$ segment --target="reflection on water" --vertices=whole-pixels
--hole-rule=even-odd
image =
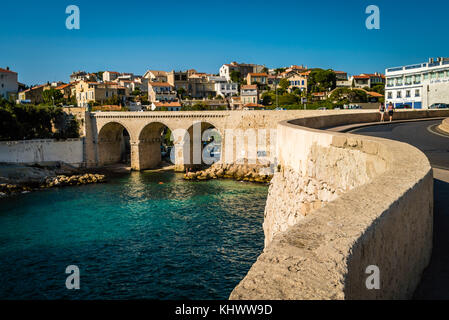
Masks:
[[[245,275],[263,248],[263,213],[267,191],[266,186],[224,180],[199,183],[184,182],[181,175],[172,173],[142,173],[134,172],[129,175],[113,179],[107,184],[52,189],[0,200],[0,299],[49,299],[60,298],[83,299],[135,299],[140,298],[163,299],[226,299],[234,287]],[[65,288],[65,267],[76,264],[81,271],[81,290],[70,291]]]

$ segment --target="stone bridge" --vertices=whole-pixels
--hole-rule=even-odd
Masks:
[[[173,133],[175,153],[175,167],[177,171],[183,171],[186,166],[201,163],[196,152],[197,145],[193,143],[194,139],[201,139],[205,130],[213,128],[217,130],[221,138],[221,158],[231,162],[237,159],[247,159],[251,153],[263,150],[267,157],[274,157],[275,143],[274,131],[279,121],[305,116],[303,111],[217,111],[199,112],[107,112],[85,113],[85,133],[86,139],[85,156],[88,167],[102,166],[120,162],[122,158],[126,140],[129,140],[131,166],[133,170],[142,170],[154,168],[161,162],[161,140],[165,127]],[[247,130],[257,133],[264,132],[255,144],[248,144],[248,137],[244,136],[243,141],[233,138],[229,139],[232,144],[225,144],[226,139],[232,134],[249,132]],[[195,131],[195,125],[202,130]]]
[[[135,171],[155,167],[161,160],[160,146],[163,128],[167,127],[173,132],[180,130],[185,133],[175,139],[176,167],[180,170],[192,162],[192,135],[195,124],[200,124],[201,132],[212,127],[218,130],[222,138],[222,162],[230,153],[235,161],[241,157],[248,160],[252,150],[249,142],[249,135],[244,135],[244,144],[228,145],[229,130],[259,131],[275,129],[275,136],[271,133],[263,140],[258,140],[255,149],[268,151],[268,156],[277,160],[277,170],[271,183],[264,216],[265,248],[246,276],[231,294],[230,299],[262,300],[269,299],[398,299],[411,298],[431,255],[433,226],[433,170],[424,154],[410,145],[383,139],[322,130],[330,127],[379,121],[379,112],[365,110],[335,111],[262,111],[200,112],[106,112],[85,114],[85,158],[89,166],[100,166],[120,161],[121,148],[125,137],[130,140],[131,166]],[[395,120],[449,117],[449,110],[406,110],[395,112]],[[367,270],[374,266],[380,273],[379,288],[375,290],[367,286]]]

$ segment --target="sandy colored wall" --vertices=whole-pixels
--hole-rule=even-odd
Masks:
[[[270,187],[265,214],[264,230],[266,238],[264,251],[246,276],[231,294],[230,299],[404,299],[411,297],[431,256],[433,221],[433,179],[431,167],[424,154],[412,146],[394,141],[311,129],[306,127],[324,127],[346,123],[360,122],[360,115],[340,115],[336,116],[302,119],[279,124],[277,144],[280,170],[275,176]],[[367,267],[378,266],[380,273],[380,288],[371,290],[366,287]]]
[[[449,134],[449,118],[448,118],[444,120],[443,120],[439,127],[439,129]]]

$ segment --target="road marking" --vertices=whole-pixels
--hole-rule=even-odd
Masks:
[[[437,131],[436,127],[440,125],[438,124],[433,124],[435,125],[431,125],[427,127],[427,131],[429,131],[431,133],[442,137],[449,138],[449,135],[441,133]]]

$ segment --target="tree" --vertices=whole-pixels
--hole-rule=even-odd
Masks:
[[[336,74],[332,70],[314,69],[309,73],[308,86],[308,92],[321,92],[325,91],[332,90],[336,87]]]
[[[180,100],[183,100],[186,95],[186,93],[187,93],[185,89],[181,87],[182,88],[177,89],[177,95]]]
[[[367,95],[365,91],[359,89],[341,88],[337,88],[337,89],[333,91],[330,97],[330,100],[336,103],[344,103],[342,104],[349,103],[362,103],[367,101]]]
[[[131,95],[136,96],[140,96],[142,93],[140,89],[141,88],[136,88],[134,89],[136,90],[132,91]]]
[[[287,93],[278,97],[279,101],[279,105],[294,105],[299,103],[299,97],[291,93]]]
[[[287,90],[290,85],[290,83],[286,78],[282,78],[284,79],[281,79],[279,83],[279,87],[284,91],[288,91]]]
[[[380,94],[385,94],[385,85],[383,84],[378,84],[372,87],[371,91],[376,92]]]
[[[49,105],[63,103],[64,98],[62,93],[61,92],[61,91],[60,91],[53,88],[43,91],[43,96],[44,104]]]
[[[239,83],[241,82],[241,75],[240,71],[233,70],[232,72],[231,70],[230,77],[232,82]]]

